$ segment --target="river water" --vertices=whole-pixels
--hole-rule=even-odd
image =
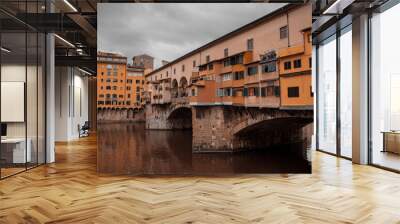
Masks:
[[[305,155],[307,151],[304,143],[272,147],[261,150],[239,152],[237,153],[192,153],[192,132],[189,130],[146,130],[144,123],[100,123],[98,126],[98,171],[102,173],[119,175],[123,174],[138,175],[158,174],[179,175],[206,175],[227,174],[250,173],[311,173],[311,164]]]

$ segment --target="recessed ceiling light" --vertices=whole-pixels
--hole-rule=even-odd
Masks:
[[[78,11],[68,0],[64,0],[64,1],[73,11],[78,12]]]
[[[70,42],[60,36],[56,34],[53,35],[65,43],[73,48],[75,48],[75,45],[74,45]]]
[[[1,46],[1,51],[3,51],[7,53],[10,53],[12,51],[6,48],[2,47]]]

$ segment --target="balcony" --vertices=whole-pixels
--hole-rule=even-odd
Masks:
[[[233,96],[232,99],[232,104],[238,106],[243,106],[245,101],[245,98],[242,96]]]
[[[193,105],[212,105],[216,103],[216,95],[215,97],[216,91],[216,84],[215,80],[202,80],[197,82],[191,87],[196,93],[196,95],[190,97],[190,104]]]
[[[261,97],[259,102],[260,102],[259,106],[261,107],[268,108],[279,108],[280,106],[280,97],[278,96],[267,96],[265,97]]]
[[[232,84],[231,87],[243,87],[245,82],[244,79],[240,79],[238,80],[232,80]]]
[[[279,58],[286,57],[293,55],[300,54],[304,53],[304,45],[296,45],[291,47],[285,48],[278,50],[278,56]]]
[[[259,107],[260,97],[258,96],[248,96],[246,97],[245,98],[245,106],[250,107]]]
[[[233,97],[231,96],[223,96],[222,99],[222,103],[225,105],[232,105],[233,103]]]
[[[261,73],[260,81],[275,80],[279,78],[279,73],[277,71],[273,72]]]
[[[251,76],[247,75],[245,76],[244,83],[247,84],[255,83],[259,82],[259,74],[257,73],[258,74],[250,75]]]

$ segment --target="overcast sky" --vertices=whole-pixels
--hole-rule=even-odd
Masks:
[[[98,3],[98,50],[114,52],[120,53],[128,57],[128,62],[131,63],[132,56],[147,53],[155,58],[155,66],[159,67],[162,60],[171,61],[233,30],[259,18],[284,5],[283,4],[269,3],[254,3],[194,4],[193,3],[185,4],[122,3]]]

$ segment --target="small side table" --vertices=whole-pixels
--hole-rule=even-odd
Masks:
[[[400,154],[400,131],[384,131],[380,132],[383,134],[383,148],[382,152],[389,152],[393,153]]]

